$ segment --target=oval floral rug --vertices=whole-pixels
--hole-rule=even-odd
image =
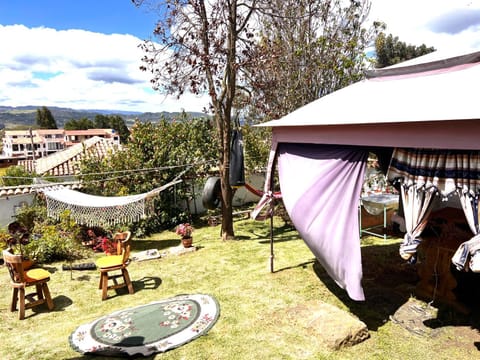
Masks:
[[[92,353],[111,356],[126,355],[130,356],[139,354],[146,356],[159,352],[164,352],[184,344],[208,332],[218,319],[220,312],[219,304],[213,296],[202,294],[180,295],[175,297],[115,312],[87,324],[79,326],[69,337],[69,342],[74,350],[83,354]]]

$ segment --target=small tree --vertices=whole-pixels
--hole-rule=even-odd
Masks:
[[[32,184],[33,178],[36,177],[36,173],[31,173],[25,170],[24,166],[20,166],[11,166],[6,169],[5,175],[1,177],[1,182],[3,186],[11,186],[28,185]]]
[[[263,171],[266,167],[271,145],[271,129],[264,127],[255,127],[245,123],[242,127],[244,145],[245,159],[245,171],[251,173],[259,171]]]
[[[232,114],[237,88],[237,74],[246,62],[250,61],[248,48],[253,44],[253,34],[250,28],[250,23],[257,8],[258,0],[230,1],[223,0],[209,3],[202,0],[187,1],[179,0],[154,1],[132,0],[138,7],[143,3],[149,3],[156,9],[162,9],[154,34],[159,43],[145,41],[141,46],[145,53],[141,70],[151,71],[153,88],[169,94],[183,95],[187,90],[195,94],[206,93],[210,98],[210,109],[213,113],[217,134],[216,138],[218,147],[218,164],[221,181],[222,207],[222,239],[234,238],[232,202],[233,193],[229,181],[230,154],[232,123]]]
[[[48,108],[44,106],[43,106],[39,109],[37,109],[36,116],[36,122],[37,126],[41,129],[56,129],[58,128],[55,120],[52,114]]]
[[[111,128],[115,130],[119,134],[121,142],[124,143],[128,141],[130,135],[130,131],[126,125],[124,120],[121,116],[115,115],[102,115],[100,114],[95,116],[94,123],[94,127],[99,128]]]
[[[45,263],[62,260],[72,260],[83,256],[85,249],[81,244],[79,236],[80,232],[80,228],[70,216],[70,212],[66,211],[61,214],[59,221],[53,219],[48,217],[45,204],[40,201],[31,206],[26,206],[21,208],[16,216],[16,222],[9,225],[14,225],[19,226],[28,238],[23,239],[22,252],[23,256],[40,263]],[[0,240],[9,241],[9,236],[6,230],[0,230]]]
[[[72,119],[65,122],[64,127],[65,130],[86,130],[95,128],[94,122],[85,117],[84,118],[78,119]]]
[[[411,59],[436,51],[434,47],[428,47],[424,44],[420,45],[421,46],[408,45],[404,42],[400,41],[398,37],[394,37],[392,34],[386,35],[385,33],[381,32],[377,37],[375,41],[376,61],[376,67],[381,68],[399,63]]]
[[[249,91],[243,102],[251,119],[279,118],[300,107],[362,78],[367,64],[365,50],[372,42],[382,25],[376,22],[367,28],[365,22],[370,10],[370,0],[349,1],[328,0],[324,1],[312,0],[273,0],[265,4],[259,24],[259,40],[254,48],[252,56],[256,61],[248,64],[246,81]]]

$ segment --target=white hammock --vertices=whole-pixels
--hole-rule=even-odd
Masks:
[[[181,179],[176,179],[168,183],[147,193],[125,196],[107,197],[91,195],[64,188],[43,191],[46,197],[47,205],[47,216],[59,219],[61,214],[66,210],[70,210],[71,216],[77,224],[81,224],[89,226],[102,226],[131,223],[150,216],[153,212],[153,198],[162,191],[182,181]]]

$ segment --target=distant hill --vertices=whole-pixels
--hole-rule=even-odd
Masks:
[[[47,107],[51,112],[59,128],[63,128],[64,124],[69,120],[87,118],[93,121],[96,115],[116,115],[120,116],[124,119],[127,126],[131,126],[137,118],[143,122],[156,122],[163,118],[172,119],[180,115],[180,112],[160,112],[156,113],[148,112],[143,113],[139,112],[132,112],[112,110],[77,110],[68,108],[54,107]],[[42,106],[22,106],[16,107],[0,106],[0,128],[6,128],[27,127],[35,125],[36,121],[36,110]],[[204,117],[205,113],[193,112],[186,112],[190,117]]]

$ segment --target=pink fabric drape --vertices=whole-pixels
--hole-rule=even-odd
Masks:
[[[355,147],[324,145],[280,143],[278,150],[278,166],[281,190],[285,206],[294,225],[307,245],[328,273],[341,288],[345,289],[351,298],[359,301],[365,299],[361,284],[362,269],[358,217],[358,209],[368,151]]]

